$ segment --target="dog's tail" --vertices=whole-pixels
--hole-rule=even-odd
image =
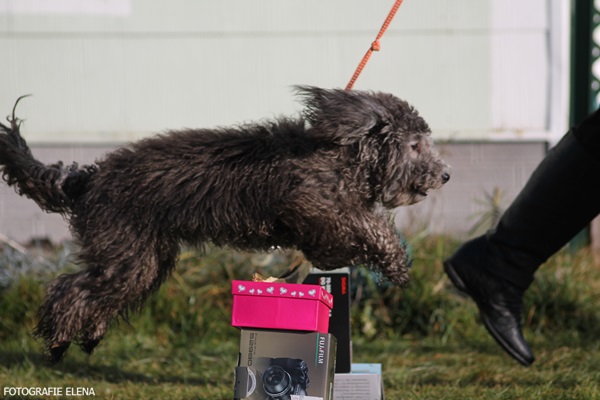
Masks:
[[[69,214],[76,199],[84,192],[89,178],[97,169],[96,165],[79,167],[76,163],[65,167],[62,162],[50,165],[45,165],[34,158],[25,140],[20,133],[21,121],[15,117],[15,110],[18,103],[25,96],[21,96],[16,102],[12,111],[12,115],[7,118],[10,127],[0,123],[0,171],[4,180],[9,186],[13,186],[18,194],[33,199],[44,211]]]

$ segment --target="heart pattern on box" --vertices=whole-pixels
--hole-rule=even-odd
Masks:
[[[286,286],[271,285],[267,286],[260,282],[257,283],[244,281],[244,283],[238,283],[237,285],[233,286],[234,290],[237,289],[237,293],[248,293],[252,295],[261,295],[265,294],[272,295],[290,296],[296,298],[302,298],[307,297],[318,298],[331,305],[333,304],[333,299],[330,293],[310,285],[294,284],[290,284]],[[307,290],[298,290],[294,288],[308,286]],[[253,283],[260,287],[253,287]]]

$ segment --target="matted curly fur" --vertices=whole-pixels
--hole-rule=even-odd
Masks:
[[[111,320],[139,307],[167,278],[175,266],[181,244],[200,245],[207,242],[247,250],[263,250],[276,246],[299,249],[314,266],[327,270],[349,265],[364,264],[379,270],[395,284],[407,283],[409,262],[406,252],[379,204],[389,209],[422,201],[429,190],[439,188],[449,179],[448,168],[432,148],[428,125],[408,103],[390,94],[303,86],[295,88],[305,106],[302,116],[233,127],[171,131],[121,147],[93,165],[85,166],[56,164],[45,165],[34,159],[19,131],[20,124],[13,111],[9,126],[0,124],[0,167],[5,181],[21,195],[31,198],[45,211],[61,213],[69,222],[72,233],[80,248],[78,259],[87,267],[79,272],[60,276],[50,285],[39,313],[39,322],[34,334],[44,339],[52,361],[58,361],[73,341],[90,354],[104,335]]]

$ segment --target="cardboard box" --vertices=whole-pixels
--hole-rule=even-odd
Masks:
[[[261,328],[279,330],[297,330],[328,333],[330,310],[333,306],[333,296],[317,285],[256,282],[234,280],[232,284],[233,304],[232,325],[237,327],[252,328]]]
[[[352,372],[345,374],[335,374],[334,395],[334,400],[385,400],[382,376],[381,364],[352,364]]]
[[[336,342],[334,337],[328,333],[260,330],[250,330],[242,329],[241,334],[239,359],[235,374],[234,399],[271,400],[287,399],[296,400],[333,400],[333,383],[335,367],[335,358]]]
[[[331,311],[328,332],[334,335],[337,341],[336,368],[336,373],[347,373],[351,372],[352,354],[351,329],[350,320],[350,275],[348,267],[336,270],[326,272],[315,269],[308,275],[304,281],[305,284],[314,284],[319,285],[332,295],[335,300],[335,304]]]

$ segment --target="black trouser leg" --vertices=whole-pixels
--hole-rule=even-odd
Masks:
[[[538,267],[568,242],[572,237],[583,229],[600,211],[600,112],[596,112],[574,129],[565,135],[562,139],[547,155],[536,169],[523,189],[503,215],[497,227],[487,234],[491,258],[496,261],[487,265],[489,272],[506,280],[523,289],[529,286]]]
[[[600,111],[589,117],[569,133],[552,149],[536,169],[523,189],[503,215],[497,227],[486,235],[475,238],[465,243],[450,257],[444,262],[445,271],[456,288],[471,296],[478,306],[482,320],[489,333],[507,353],[524,365],[530,365],[535,358],[523,336],[520,322],[523,294],[532,281],[535,270],[565,244],[600,212]]]

